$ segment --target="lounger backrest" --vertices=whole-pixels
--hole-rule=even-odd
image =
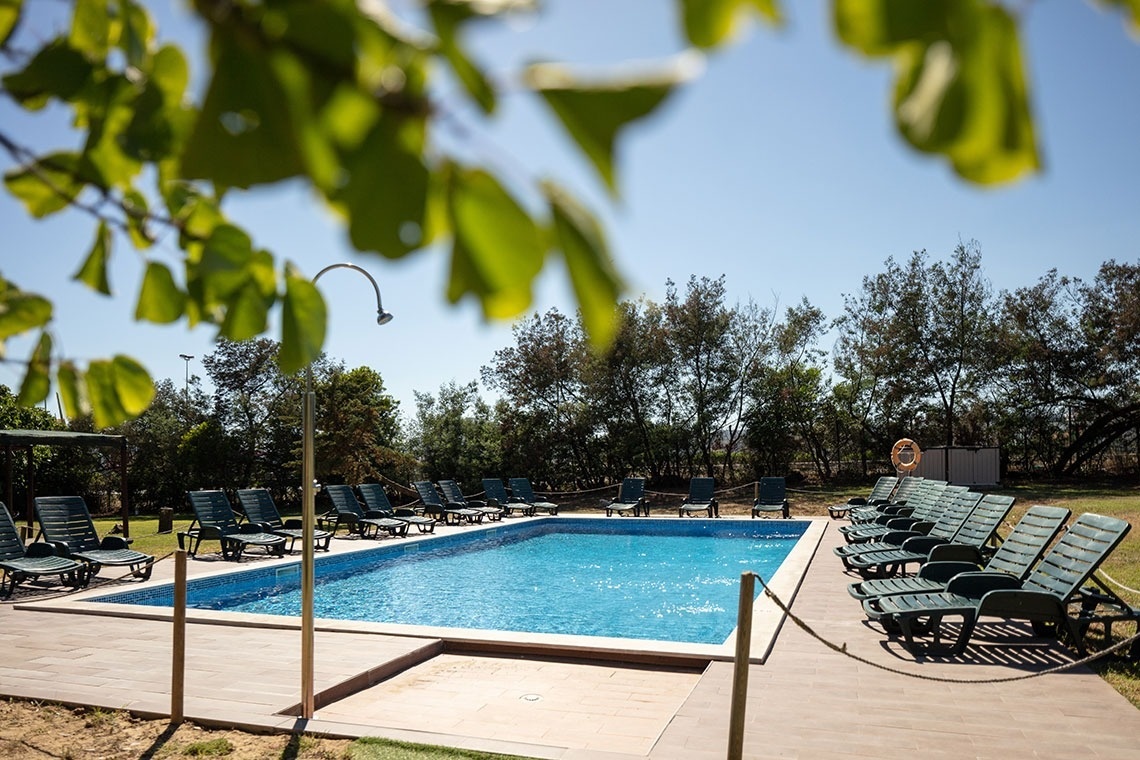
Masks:
[[[494,501],[499,504],[506,504],[509,499],[506,489],[501,479],[496,478],[486,478],[482,480],[484,492],[488,499]]]
[[[362,519],[365,514],[350,485],[341,484],[333,485],[325,485],[324,488],[331,500],[334,508],[338,513],[349,514]]]
[[[949,486],[944,490],[941,499],[944,506],[941,513],[928,533],[935,538],[952,539],[982,498],[982,494],[969,491],[967,487]]]
[[[891,499],[899,483],[899,478],[895,476],[881,476],[874,485],[867,499],[868,502],[875,501],[885,501]]]
[[[633,503],[643,498],[644,494],[644,478],[625,478],[620,488],[619,501],[622,503]]]
[[[954,535],[952,541],[957,544],[980,548],[985,546],[992,539],[1011,510],[1015,500],[1014,496],[987,494],[981,498]]]
[[[759,482],[757,502],[759,504],[777,505],[782,504],[786,497],[786,485],[785,478],[781,477],[762,477]]]
[[[419,481],[413,482],[413,486],[421,500],[426,506],[443,507],[442,502],[439,494],[436,490],[434,485],[429,481]]]
[[[511,491],[513,495],[522,499],[529,504],[535,502],[535,495],[533,491],[532,486],[528,478],[510,478],[509,482]]]
[[[232,505],[224,492],[220,490],[200,490],[188,492],[188,498],[195,514],[196,520],[200,526],[208,526],[217,528],[224,533],[238,532],[238,527]]]
[[[890,498],[895,501],[903,501],[908,500],[910,496],[925,479],[917,476],[906,476],[899,479],[896,487]]]
[[[89,512],[81,496],[42,496],[35,498],[35,510],[44,540],[66,544],[70,553],[76,553],[99,549],[100,541]]]
[[[687,500],[689,503],[700,504],[711,502],[715,497],[715,479],[711,477],[695,477],[690,480],[689,496]]]
[[[1003,572],[1019,578],[1024,578],[1056,537],[1071,514],[1067,508],[1036,505],[1030,507],[1004,540],[986,566],[986,570]]]
[[[0,561],[6,561],[20,559],[25,556],[25,549],[16,526],[5,504],[0,501]]]
[[[382,485],[378,483],[364,483],[358,485],[357,488],[363,498],[366,508],[373,511],[392,512],[393,508]]]
[[[250,523],[265,525],[271,528],[283,528],[283,522],[271,495],[267,489],[261,488],[255,489],[238,489],[237,494],[240,505]]]
[[[1065,603],[1069,600],[1124,538],[1130,530],[1130,523],[1121,519],[1087,513],[1078,518],[1037,564],[1023,584],[1024,589],[1041,591],[1053,594]]]
[[[444,499],[451,503],[466,504],[467,500],[462,493],[456,481],[452,480],[441,480],[437,482],[443,494]]]
[[[967,487],[949,487],[945,482],[928,480],[923,482],[910,496],[907,500],[907,505],[911,510],[911,518],[932,523],[936,521],[944,510],[952,495],[966,491]],[[943,493],[948,487],[953,489],[944,502],[942,499]]]

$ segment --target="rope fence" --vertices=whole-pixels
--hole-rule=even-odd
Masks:
[[[1137,633],[1104,649],[1072,662],[1066,663],[1033,673],[1011,676],[975,679],[934,676],[909,671],[876,662],[848,651],[846,644],[836,644],[815,631],[808,623],[795,615],[776,593],[771,590],[760,575],[754,573],[766,596],[798,627],[811,637],[829,649],[858,662],[880,670],[914,679],[945,683],[964,684],[994,684],[1016,682],[1067,671],[1090,663],[1107,656],[1140,640],[1140,624]]]

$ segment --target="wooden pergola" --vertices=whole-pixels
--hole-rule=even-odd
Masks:
[[[129,539],[129,494],[127,478],[127,440],[125,436],[61,431],[0,429],[0,443],[5,453],[5,503],[14,508],[14,485],[12,474],[12,456],[14,449],[27,449],[26,466],[26,492],[25,518],[28,528],[33,527],[34,517],[35,474],[32,446],[93,447],[119,449],[120,497],[123,536]]]

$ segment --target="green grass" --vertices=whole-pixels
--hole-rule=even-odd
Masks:
[[[351,760],[519,760],[519,756],[480,752],[478,751],[414,744],[370,737],[365,737],[352,742],[345,754]]]

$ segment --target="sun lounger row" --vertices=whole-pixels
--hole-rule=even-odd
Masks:
[[[1013,497],[972,492],[963,487],[913,479],[913,490],[898,500],[896,480],[890,493],[857,505],[840,505],[853,520],[857,510],[879,510],[880,516],[864,524],[853,522],[844,534],[849,543],[835,548],[847,571],[863,578],[848,584],[848,593],[860,603],[866,615],[892,636],[901,634],[905,647],[914,654],[933,652],[960,655],[966,651],[982,617],[1027,621],[1035,636],[1063,636],[1084,655],[1083,635],[1091,623],[1140,619],[1140,611],[1129,606],[1094,574],[1130,530],[1128,521],[1090,513],[1083,514],[1066,528],[1070,510],[1054,506],[1032,505],[1003,539],[998,532],[1015,503]],[[943,620],[960,620],[953,642],[943,646]],[[883,510],[893,502],[902,509]]]
[[[35,515],[40,528],[36,539],[26,547],[6,506],[0,502],[0,570],[4,570],[4,580],[0,588],[0,596],[9,597],[20,583],[42,577],[58,577],[62,583],[73,588],[82,588],[104,567],[125,567],[128,573],[144,580],[150,577],[154,557],[131,549],[127,539],[116,535],[99,538],[84,500],[77,496],[47,496],[34,498]]]

